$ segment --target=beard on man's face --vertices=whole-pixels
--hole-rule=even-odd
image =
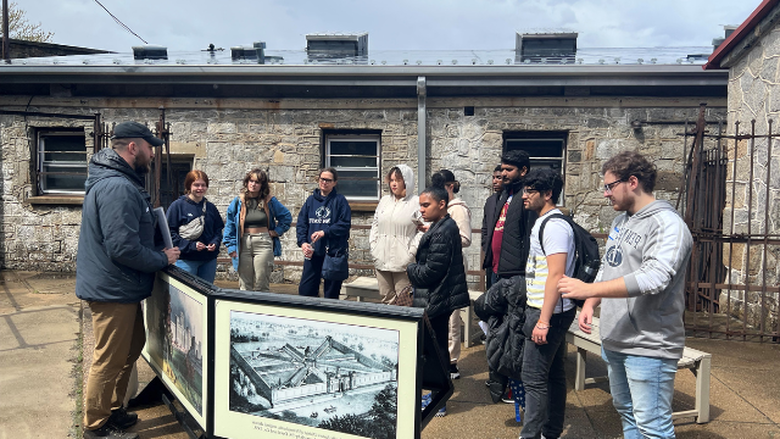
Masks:
[[[135,172],[140,175],[144,175],[149,173],[151,169],[150,166],[151,162],[149,161],[143,163],[136,157],[134,168]]]

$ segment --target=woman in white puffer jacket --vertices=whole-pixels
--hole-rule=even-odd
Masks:
[[[401,164],[392,168],[385,178],[391,193],[381,198],[374,215],[369,240],[371,253],[374,259],[380,295],[383,303],[388,303],[410,283],[406,273],[406,267],[414,261],[419,241],[422,234],[417,228],[419,221],[419,199],[415,192],[414,175],[412,170],[409,166]]]

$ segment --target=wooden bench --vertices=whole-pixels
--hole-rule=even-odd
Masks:
[[[378,287],[378,283],[377,278],[361,276],[348,283],[343,283],[342,286],[340,298],[343,299],[347,299],[354,296],[356,301],[362,301],[365,299],[370,299],[381,300]]]
[[[678,362],[678,369],[689,369],[696,377],[696,387],[695,408],[691,410],[676,412],[671,415],[675,418],[695,416],[697,423],[709,423],[710,409],[709,398],[710,382],[711,354],[691,348],[685,346],[682,357]],[[580,330],[576,319],[571,325],[565,339],[577,348],[575,383],[575,390],[579,391],[584,389],[585,385],[600,381],[606,380],[606,377],[590,378],[585,379],[586,359],[586,353],[590,352],[601,357],[601,340],[599,330],[599,319],[594,316],[591,334],[586,334]]]
[[[361,301],[368,299],[380,301],[381,297],[379,293],[377,278],[362,276],[354,279],[353,281],[343,284],[340,297],[342,300],[354,297],[356,301]],[[472,323],[474,318],[473,307],[473,301],[483,293],[469,290],[470,301],[470,305],[466,308],[460,311],[465,314],[464,321],[464,341],[467,348],[473,345],[472,338],[473,327]]]

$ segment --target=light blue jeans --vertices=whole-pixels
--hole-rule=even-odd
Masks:
[[[672,420],[672,402],[674,390],[674,383],[677,367],[677,360],[623,354],[602,348],[602,358],[607,362],[610,386],[614,406],[621,417],[625,439],[675,439],[675,435]]]
[[[217,266],[217,260],[213,259],[206,261],[186,260],[180,259],[175,262],[176,266],[213,284]]]

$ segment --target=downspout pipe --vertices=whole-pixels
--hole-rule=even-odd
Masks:
[[[423,190],[427,186],[426,179],[428,172],[426,164],[427,150],[426,144],[427,122],[427,108],[426,104],[427,90],[427,81],[425,76],[419,76],[417,80],[418,116],[417,120],[418,122],[418,182],[417,181],[418,192]]]

